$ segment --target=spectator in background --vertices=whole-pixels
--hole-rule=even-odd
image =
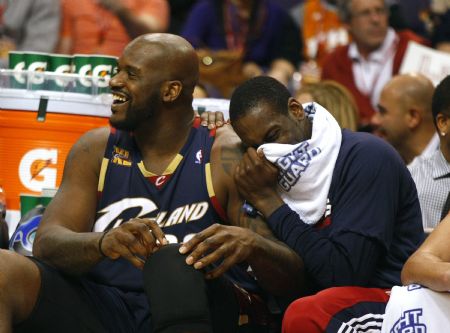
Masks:
[[[396,32],[388,26],[388,9],[384,0],[339,0],[339,9],[341,20],[345,22],[352,39],[350,44],[336,48],[324,61],[322,79],[330,79],[338,81],[349,89],[352,93],[358,106],[361,129],[369,124],[378,102],[381,89],[392,76],[398,73],[408,42],[412,40],[421,43],[427,43],[424,39],[409,31]]]
[[[170,12],[170,23],[168,31],[170,33],[179,35],[186,20],[190,12],[192,7],[198,0],[169,0]]]
[[[440,143],[440,149],[436,151],[430,156],[426,158],[419,159],[417,163],[409,169],[416,184],[423,217],[423,223],[425,228],[433,228],[447,215],[450,205],[450,93],[450,76],[448,76],[437,85],[432,100],[432,113],[439,137]]]
[[[154,32],[162,32],[167,30],[169,22],[169,7],[166,0],[82,0],[75,1],[68,0],[62,0],[63,23],[59,48],[59,52],[71,54],[75,53],[98,54],[103,54],[119,56],[128,42],[132,39],[142,34]]]
[[[317,102],[330,112],[337,121],[341,128],[345,128],[355,131],[357,130],[357,120],[358,114],[356,105],[352,95],[343,85],[331,80],[325,80],[318,82],[305,84],[298,90],[296,94],[298,101],[302,103],[313,102]]]
[[[5,66],[9,51],[13,50],[47,52],[53,52],[57,43],[60,24],[60,4],[59,0],[10,1],[6,0],[0,0],[0,67]]]
[[[386,139],[399,153],[407,165],[411,168],[417,161],[419,156],[422,157],[429,156],[439,149],[439,139],[434,126],[431,108],[434,89],[433,83],[429,79],[422,75],[418,74],[404,74],[393,77],[384,87],[381,93],[378,108],[379,112],[375,113],[372,119],[372,125],[376,134]]]
[[[260,75],[265,73],[277,79],[286,86],[300,62],[302,48],[299,30],[286,11],[279,6],[275,1],[269,0],[204,0],[197,3],[193,8],[185,24],[182,34],[196,49],[206,49],[215,51],[222,50],[237,51],[238,56],[242,58],[243,64],[241,71],[244,79]],[[218,75],[226,76],[231,74],[225,72]]]
[[[387,0],[390,6],[390,10],[389,25],[396,29],[396,30],[409,29],[415,33],[426,38],[430,37],[429,24],[429,20],[430,0]]]
[[[433,22],[433,26],[432,41],[434,47],[438,50],[450,53],[450,1],[432,1],[432,6],[431,6]]]

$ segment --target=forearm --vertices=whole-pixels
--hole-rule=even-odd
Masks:
[[[323,234],[312,226],[304,223],[297,214],[285,204],[267,218],[268,223],[277,238],[284,242],[298,254],[304,262],[305,270],[314,282],[322,288],[340,285],[352,285],[367,286],[374,272],[381,250],[375,241],[358,234],[348,232],[332,236]]]
[[[34,256],[48,263],[66,273],[75,275],[82,274],[88,271],[103,258],[99,251],[98,243],[102,233],[86,232],[80,233],[71,231],[66,228],[59,226],[53,226],[40,233],[36,238],[33,249]]]
[[[269,240],[261,236],[258,236],[252,256],[249,257],[248,262],[260,285],[264,289],[276,296],[297,296],[301,294],[305,287],[305,280],[303,266],[303,262],[297,254],[285,245],[279,242]]]
[[[435,256],[429,253],[420,253],[420,252],[413,255],[406,263],[402,271],[402,282],[404,285],[413,284],[420,284],[436,291],[450,291],[450,263],[441,261]]]

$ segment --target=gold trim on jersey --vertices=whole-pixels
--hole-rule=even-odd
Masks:
[[[205,168],[206,180],[207,190],[210,198],[215,197],[215,192],[213,186],[212,178],[211,167],[210,163],[206,163]]]
[[[99,178],[98,187],[98,191],[101,192],[103,191],[105,181],[105,177],[109,162],[109,159],[105,158],[103,158],[102,161]]]
[[[145,177],[151,177],[155,176],[168,175],[174,173],[176,169],[181,162],[183,158],[182,154],[177,154],[167,167],[165,171],[160,175],[154,173],[147,170],[146,169],[142,160],[138,164],[138,166],[140,170]]]

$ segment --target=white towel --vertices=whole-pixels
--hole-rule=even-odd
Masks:
[[[386,308],[385,316],[381,331],[382,333],[401,332],[426,332],[431,333],[448,332],[450,328],[450,292],[437,292],[415,284],[406,286],[394,286],[391,291],[390,298]]]
[[[319,221],[325,213],[327,200],[333,172],[342,141],[342,132],[337,122],[329,112],[317,103],[309,103],[303,105],[304,110],[313,125],[311,138],[295,145],[271,143],[261,145],[257,150],[262,150],[267,159],[278,166],[280,170],[278,190],[283,200],[292,210],[296,211],[304,223],[313,224]]]

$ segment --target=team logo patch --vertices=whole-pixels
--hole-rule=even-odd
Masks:
[[[153,183],[158,189],[162,188],[167,181],[171,178],[171,174],[167,174],[169,175],[154,176],[148,177],[149,181]]]
[[[280,168],[281,171],[279,176],[278,183],[285,191],[289,191],[298,181],[301,177],[301,174],[306,171],[310,164],[310,161],[321,152],[320,148],[309,149],[309,142],[302,142],[298,147],[288,154],[284,156],[277,159],[276,163]]]
[[[130,167],[132,163],[129,151],[123,149],[116,146],[114,146],[113,151],[111,162],[118,165]]]
[[[400,318],[396,321],[394,325],[390,331],[390,333],[426,333],[427,331],[426,325],[420,322],[422,315],[422,311],[421,307],[416,309],[408,310],[403,312]]]

